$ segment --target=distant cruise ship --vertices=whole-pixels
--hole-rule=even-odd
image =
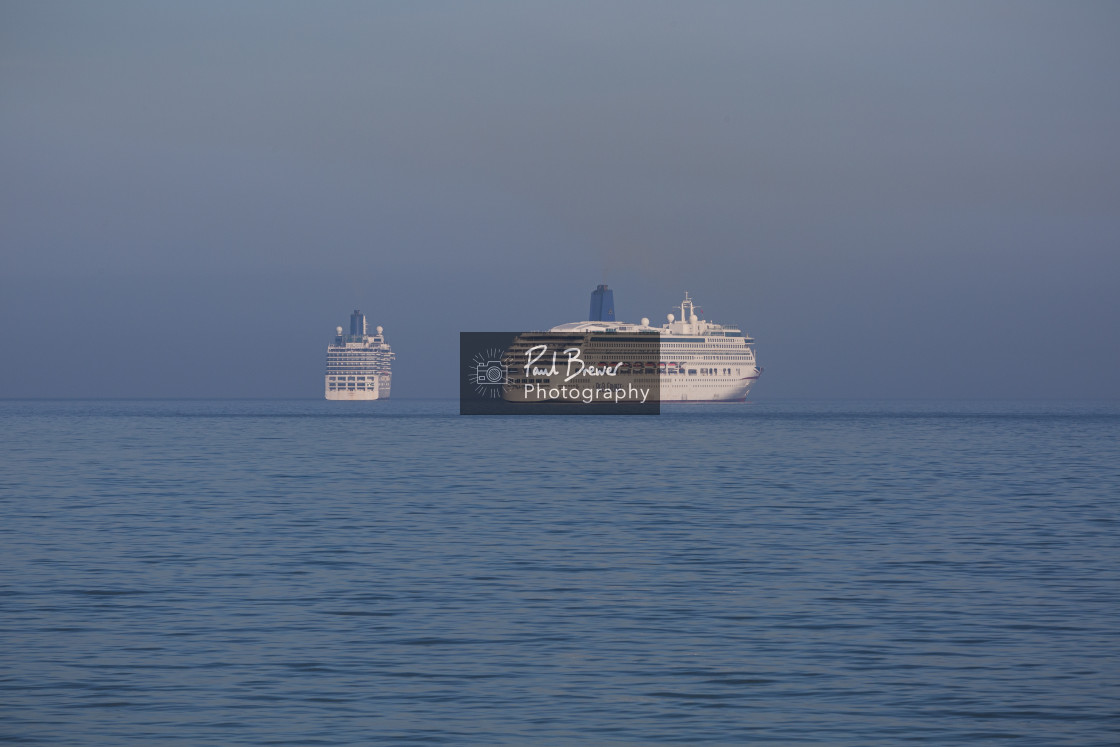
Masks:
[[[761,373],[753,346],[756,341],[736,326],[716,324],[699,318],[693,300],[686,291],[680,306],[680,318],[668,313],[667,323],[657,327],[651,327],[649,318],[643,318],[639,324],[617,322],[614,318],[613,291],[602,284],[592,293],[590,321],[563,324],[550,328],[549,333],[582,334],[593,347],[601,334],[619,341],[618,335],[635,335],[634,340],[640,340],[642,334],[660,334],[660,361],[624,361],[622,371],[639,372],[639,376],[657,377],[661,403],[684,402],[743,402]],[[514,401],[524,400],[523,385],[535,381],[514,373],[504,397]],[[519,336],[516,346],[518,354],[536,342],[532,333]],[[577,378],[571,384],[595,386],[594,380]],[[558,381],[539,380],[538,384],[559,385]]]
[[[391,378],[391,362],[396,358],[383,335],[383,327],[377,326],[374,335],[367,334],[366,316],[356,309],[350,317],[350,333],[344,336],[342,327],[337,327],[334,341],[328,346],[325,382],[325,398],[329,400],[370,400],[385,399],[390,396]]]

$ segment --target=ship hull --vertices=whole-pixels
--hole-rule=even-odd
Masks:
[[[667,377],[662,377],[660,389],[661,397],[660,402],[665,404],[707,402],[720,403],[729,403],[744,402],[758,376],[754,376],[727,382],[719,381],[710,382],[706,381],[679,383],[666,381]]]
[[[377,393],[363,392],[343,392],[334,391],[326,393],[325,399],[333,401],[369,401],[381,399]]]
[[[725,379],[718,377],[686,377],[692,380],[681,382],[673,381],[677,376],[659,376],[659,401],[664,404],[687,403],[729,403],[744,402],[759,375],[755,375],[743,378]],[[562,374],[541,381],[538,386],[547,389],[565,386],[582,390],[586,388],[595,389],[604,385],[599,381],[578,376],[570,382],[564,382]],[[541,398],[526,394],[524,386],[510,384],[505,387],[501,395],[504,400],[514,402],[539,402]],[[628,386],[631,383],[640,388],[645,383],[642,376],[627,379]]]
[[[369,401],[383,399],[380,392],[380,388],[376,385],[365,389],[333,388],[329,380],[325,386],[325,399],[335,401]]]

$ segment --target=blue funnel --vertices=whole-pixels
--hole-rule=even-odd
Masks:
[[[599,285],[592,293],[591,297],[590,314],[589,321],[614,321],[615,317],[613,295],[613,290],[609,289],[606,284]]]
[[[355,310],[351,315],[350,324],[350,332],[351,336],[360,336],[366,334],[366,321],[365,317],[359,310]]]

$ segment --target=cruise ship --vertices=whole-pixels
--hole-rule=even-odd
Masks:
[[[639,382],[646,377],[657,381],[660,403],[689,402],[743,402],[761,373],[754,350],[755,340],[736,326],[719,324],[701,319],[694,301],[686,291],[679,307],[679,317],[674,313],[667,314],[667,322],[657,328],[645,317],[638,324],[614,321],[613,290],[601,284],[592,294],[590,321],[561,324],[548,330],[549,335],[563,334],[593,349],[598,341],[619,341],[624,350],[629,340],[637,350],[649,345],[647,335],[659,335],[660,361],[638,360],[622,361],[622,372],[631,374]],[[511,377],[502,398],[514,401],[526,401],[524,384],[557,386],[563,374],[556,380],[527,378],[510,365]],[[510,361],[534,343],[533,334],[520,336],[512,349]],[[591,380],[574,379],[571,384],[595,386]],[[598,360],[592,351],[586,357],[590,360]]]
[[[374,334],[369,334],[365,315],[358,309],[351,314],[349,334],[344,334],[344,327],[337,327],[335,339],[328,345],[325,381],[325,398],[329,400],[371,400],[389,398],[391,386],[391,362],[396,358],[383,334],[383,327],[377,326]]]

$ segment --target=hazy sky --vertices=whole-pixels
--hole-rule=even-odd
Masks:
[[[729,3],[19,2],[0,2],[0,396],[321,396],[325,345],[355,307],[383,326],[397,353],[395,396],[455,396],[459,330],[537,329],[585,318],[593,285],[610,283],[622,319],[662,318],[688,289],[713,320],[739,322],[755,337],[765,371],[753,397],[1117,397],[1120,354],[1120,5],[1115,2]]]

